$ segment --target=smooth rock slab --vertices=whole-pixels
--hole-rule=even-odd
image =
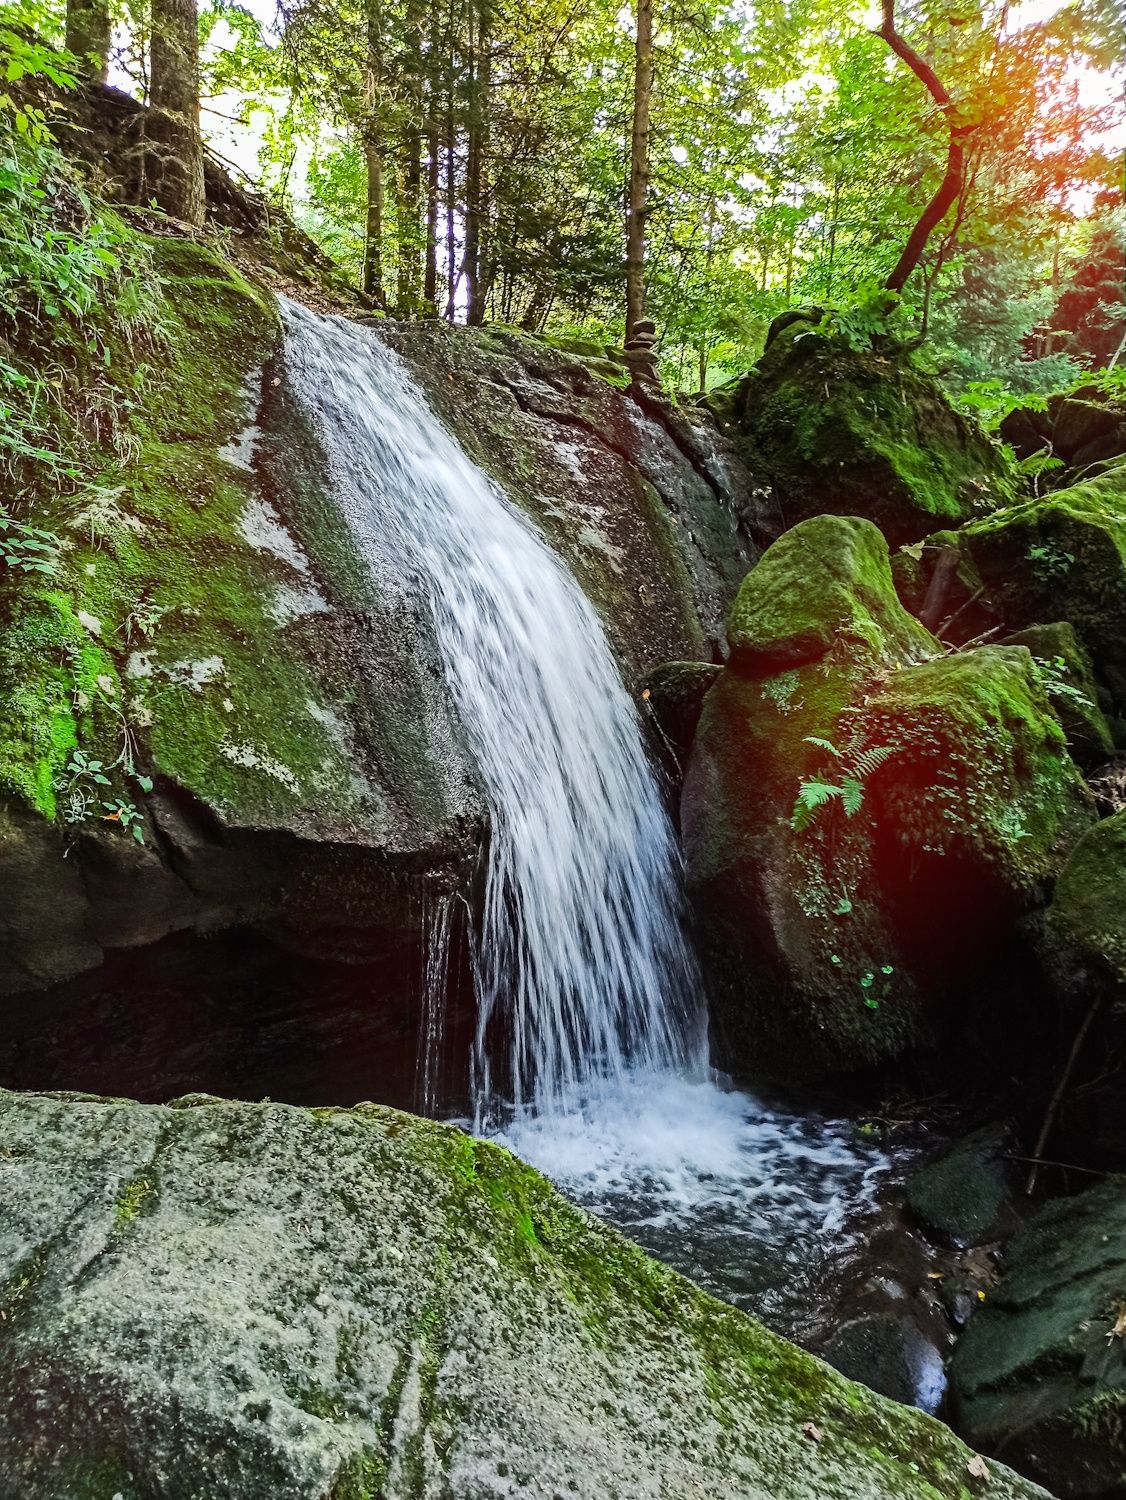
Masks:
[[[993,1463],[981,1479],[972,1455],[939,1423],[868,1393],[649,1259],[614,1231],[566,1203],[536,1174],[503,1151],[447,1128],[374,1106],[315,1111],[196,1098],[168,1107],[64,1097],[2,1095],[0,1106],[0,1494],[31,1500],[384,1500],[394,1497],[745,1497],[756,1500],[1010,1500],[1044,1493]]]

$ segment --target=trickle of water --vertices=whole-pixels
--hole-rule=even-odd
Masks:
[[[452,892],[443,892],[434,897],[426,896],[423,925],[427,938],[422,960],[420,1025],[417,1051],[418,1065],[416,1087],[416,1104],[419,1114],[433,1118],[438,1113],[440,1102],[442,1047],[444,1042],[453,912],[456,895]]]
[[[284,301],[287,366],[297,393],[319,431],[337,493],[360,538],[378,538],[372,562],[384,583],[389,568],[401,589],[427,599],[451,691],[470,739],[488,797],[491,826],[486,887],[473,953],[479,1018],[474,1063],[477,1120],[568,1112],[601,1080],[623,1080],[631,1070],[704,1074],[705,1052],[696,970],[683,935],[678,853],[644,749],[636,712],[622,684],[597,614],[572,577],[526,519],[470,460],[430,410],[402,361],[367,329]]]

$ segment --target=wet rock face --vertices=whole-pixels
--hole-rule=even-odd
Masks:
[[[951,1365],[956,1421],[968,1440],[1005,1453],[1006,1459],[1066,1500],[1090,1500],[1119,1494],[1126,1465],[1126,1368],[1121,1313],[1126,1304],[1126,1179],[1117,1177],[1075,1198],[1057,1200],[1040,1209],[1009,1247],[1001,1280],[969,1325]]]
[[[520,1492],[682,1500],[704,1494],[771,1500],[963,1500],[984,1482],[994,1500],[1041,1495],[998,1463],[984,1467],[939,1423],[875,1397],[695,1288],[568,1203],[507,1153],[450,1129],[372,1106],[310,1112],[273,1104],[238,1105],[197,1097],[170,1109],[110,1101],[0,1095],[0,1180],[8,1209],[0,1225],[0,1471],[20,1500],[191,1500],[225,1494],[244,1500],[352,1500],[450,1495],[500,1500]]]
[[[969,1020],[968,1001],[989,987],[991,1024],[1002,1024],[1005,990],[994,993],[993,976],[1019,972],[1014,919],[1036,903],[1094,813],[1027,649],[989,646],[948,656],[895,599],[884,541],[870,522],[825,516],[800,524],[778,540],[748,576],[729,616],[732,659],[706,697],[685,780],[681,809],[687,865],[722,1065],[738,1073],[796,1079],[869,1066],[909,1049],[951,1042]],[[1028,996],[1016,997],[1029,1033]]]
[[[648,671],[666,660],[708,660],[722,635],[722,619],[752,556],[738,526],[750,484],[738,459],[708,423],[694,423],[655,391],[631,386],[629,369],[589,346],[553,347],[510,330],[452,329],[432,323],[380,323],[372,326],[406,361],[429,401],[469,454],[531,518],[600,611],[628,687],[638,687]]]
[[[307,958],[364,966],[381,998],[405,987],[417,1002],[419,964],[406,980],[403,954],[422,950],[433,903],[454,892],[470,897],[486,821],[483,793],[422,603],[386,585],[347,526],[326,483],[326,462],[291,387],[274,301],[208,247],[170,237],[152,242],[163,285],[164,377],[131,403],[133,458],[117,474],[111,535],[77,523],[58,580],[20,579],[5,606],[0,655],[0,994],[19,994],[90,975],[111,954],[184,936],[241,931]],[[601,611],[629,683],[667,656],[705,657],[747,557],[734,525],[733,470],[712,435],[683,421],[655,395],[634,399],[614,361],[565,355],[514,335],[380,329],[402,346],[447,420],[571,564]],[[0,1025],[0,1080],[31,1086],[60,1077],[53,1067],[37,1078],[27,1059],[55,1056],[49,1001],[39,1030]],[[96,979],[86,1014],[68,990],[76,1055],[99,1033]],[[118,795],[137,808],[140,843],[118,822],[101,819],[100,797]],[[110,787],[72,768],[75,747],[112,770]],[[203,1087],[229,1086],[219,1046],[213,1070],[187,1071]],[[140,351],[114,350],[116,378],[127,383]],[[254,990],[257,959],[237,971]],[[140,1070],[124,1084],[149,1091]],[[148,987],[167,994],[157,967]]]
[[[940,524],[959,524],[1011,498],[1013,486],[1001,451],[972,423],[955,410],[935,380],[903,357],[854,352],[837,338],[814,333],[814,323],[798,317],[777,333],[756,369],[732,385],[710,394],[705,403],[717,413],[723,431],[735,440],[758,486],[770,492],[761,509],[763,523],[776,532],[819,513],[862,516],[875,522],[894,546],[926,535]]]

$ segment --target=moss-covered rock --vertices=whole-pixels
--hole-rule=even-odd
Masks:
[[[782,621],[776,637],[789,643],[796,607],[803,641],[818,641],[821,657],[780,671],[784,656],[738,652],[707,696],[685,782],[682,811],[689,884],[698,916],[721,1062],[734,1071],[794,1078],[865,1066],[911,1048],[944,1041],[964,1023],[968,1001],[1010,957],[1014,918],[1037,901],[1094,813],[1030,656],[1024,648],[985,647],[948,657],[897,605],[886,560],[875,548],[857,552],[855,598],[847,601],[847,584],[821,587],[826,615],[817,621],[815,588],[791,596],[807,537],[809,574],[817,580],[821,551],[837,530],[852,537],[869,524],[824,518],[797,526],[777,543],[788,563],[775,569],[769,551],[745,583],[731,616],[737,629],[750,618]]]
[[[984,1466],[940,1423],[867,1392],[652,1261],[608,1227],[564,1202],[543,1179],[502,1150],[445,1127],[379,1108],[303,1111],[275,1104],[235,1105],[197,1096],[172,1109],[75,1098],[0,1095],[0,1177],[7,1209],[0,1226],[0,1475],[19,1500],[220,1500],[406,1500],[407,1496],[510,1497],[517,1493],[682,1500],[707,1493],[758,1500],[1029,1500],[1042,1493],[995,1462]]]
[[[853,352],[837,338],[826,338],[800,322],[781,331],[767,349],[759,365],[720,401],[720,421],[729,425],[757,482],[768,487],[784,526],[818,513],[861,515],[875,522],[894,545],[926,535],[939,522],[960,523],[1012,498],[1013,486],[1002,452],[976,426],[953,408],[936,381],[905,355]]]
[[[1056,1200],[1037,1212],[1008,1249],[1003,1277],[969,1325],[950,1367],[956,1417],[960,1430],[987,1450],[1002,1450],[1008,1460],[1067,1500],[1098,1500],[1120,1493],[1126,1471],[1126,1348],[1120,1331],[1126,1302],[1126,1178],[1114,1178],[1076,1198]]]
[[[1011,1133],[1005,1124],[987,1126],[960,1140],[911,1176],[906,1185],[906,1204],[913,1217],[928,1230],[960,1247],[975,1246],[997,1239],[1011,1220],[1013,1163],[1005,1158],[1011,1147]]]
[[[922,608],[940,558],[947,549],[957,549],[957,564],[944,591],[943,614],[957,616],[958,640],[1000,626],[1012,631],[1063,620],[1071,624],[1092,659],[1097,676],[1111,691],[1120,710],[1126,703],[1126,468],[1111,469],[1091,481],[1004,509],[952,532],[940,532],[898,554],[893,570],[904,602],[917,614]]]
[[[1086,770],[1101,765],[1114,754],[1114,740],[1105,714],[1100,706],[1100,696],[1090,655],[1079,641],[1072,626],[1066,622],[1059,621],[1030,627],[1006,638],[1004,644],[1025,646],[1030,652],[1043,681],[1051,704],[1061,721],[1073,759]]]
[[[743,582],[728,615],[727,634],[733,667],[757,675],[801,665],[852,646],[858,656],[878,661],[919,659],[937,650],[932,636],[902,609],[891,585],[888,544],[870,520],[823,514],[800,524],[773,544]]]
[[[331,947],[346,930],[418,932],[418,877],[430,870],[444,883],[469,878],[483,815],[475,774],[423,631],[405,631],[401,608],[385,602],[353,552],[346,524],[319,479],[322,463],[286,398],[276,304],[215,249],[195,240],[134,235],[128,246],[150,285],[147,326],[113,334],[92,390],[108,411],[112,440],[98,446],[77,494],[33,497],[36,521],[58,533],[61,545],[55,576],[7,576],[0,614],[0,797],[7,799],[0,863],[5,889],[3,991],[55,981],[98,962],[106,949],[149,943],[172,931],[265,922],[303,942],[319,931]]]
[[[1096,825],[1078,842],[1057,882],[1046,920],[1050,940],[1093,974],[1126,992],[1126,812],[1120,812]]]

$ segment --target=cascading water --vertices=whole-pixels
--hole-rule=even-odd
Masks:
[[[362,533],[378,536],[381,559],[427,600],[451,689],[486,785],[491,823],[486,886],[475,956],[479,1016],[474,1079],[478,1117],[496,1114],[503,1093],[517,1115],[572,1109],[596,1080],[621,1078],[627,1071],[703,1071],[704,1058],[694,966],[682,932],[676,846],[644,750],[635,710],[621,683],[597,614],[574,580],[529,524],[464,453],[428,408],[399,358],[368,331],[342,318],[324,318],[287,303],[288,359],[298,390],[314,415],[342,502]],[[497,1033],[508,1038],[497,1079]]]
[[[487,790],[491,825],[486,886],[473,954],[479,1020],[474,1061],[476,1130],[489,1129],[569,1192],[714,1290],[800,1337],[831,1266],[840,1275],[878,1207],[878,1186],[895,1172],[891,1158],[855,1138],[847,1122],[776,1111],[709,1078],[696,968],[683,934],[677,849],[644,751],[638,722],[593,607],[535,530],[470,460],[429,409],[403,362],[368,329],[285,302],[287,368],[293,388],[319,432],[335,493],[382,582],[427,602],[447,677]],[[450,907],[440,904],[427,969],[420,1103],[433,1107]]]

